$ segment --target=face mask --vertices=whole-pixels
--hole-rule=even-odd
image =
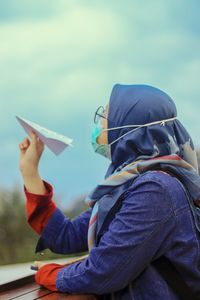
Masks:
[[[111,160],[111,146],[108,144],[99,144],[97,143],[97,139],[101,134],[104,130],[105,131],[107,130],[103,129],[99,121],[94,127],[92,131],[92,137],[91,141],[93,148],[96,153],[98,153]]]
[[[164,126],[166,122],[172,121],[178,118],[176,117],[172,117],[174,118],[166,119],[162,120],[144,124],[142,125],[128,125],[117,127],[107,129],[103,129],[100,123],[100,121],[96,124],[95,125],[92,131],[92,140],[91,142],[95,152],[100,154],[111,160],[111,145],[118,141],[119,140],[123,137],[130,133],[135,131],[140,128],[149,126],[159,124],[162,126]],[[101,134],[101,133],[105,131],[116,130],[123,128],[130,128],[132,127],[133,129],[127,132],[109,144],[99,144],[97,143],[97,139]]]

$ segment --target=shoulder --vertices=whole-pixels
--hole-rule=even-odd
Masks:
[[[133,190],[140,187],[141,188],[147,185],[154,187],[155,189],[158,188],[162,190],[162,191],[166,191],[167,193],[171,194],[172,190],[174,193],[175,191],[180,192],[184,192],[183,186],[182,185],[177,178],[174,177],[165,172],[161,171],[148,171],[143,174],[139,175],[130,185],[129,187],[129,191]]]
[[[184,189],[178,180],[170,175],[164,172],[160,171],[148,171],[141,175],[136,178],[129,186],[125,194],[124,202],[132,206],[136,205],[144,208],[147,207],[155,207],[159,208],[161,214],[165,214],[167,211],[170,212],[174,211],[177,207],[182,208],[188,205]]]

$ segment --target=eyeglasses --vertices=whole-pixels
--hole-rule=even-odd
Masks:
[[[105,108],[103,106],[99,106],[95,113],[94,120],[95,125],[97,122],[98,124],[98,122],[100,118],[109,119],[107,118],[103,115],[105,111]]]

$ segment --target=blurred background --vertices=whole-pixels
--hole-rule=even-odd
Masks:
[[[71,218],[86,208],[83,201],[86,194],[102,180],[109,164],[105,158],[95,154],[91,146],[90,139],[94,114],[98,106],[108,103],[112,88],[115,83],[133,84],[142,83],[156,86],[165,91],[174,99],[178,109],[178,116],[191,135],[197,150],[200,146],[199,116],[200,72],[200,24],[199,20],[200,2],[196,0],[128,0],[124,1],[108,0],[95,1],[85,0],[11,0],[0,0],[0,147],[0,265],[35,260],[34,248],[38,238],[26,223],[24,204],[23,184],[18,167],[19,152],[18,145],[26,135],[17,122],[15,116],[20,116],[68,136],[74,140],[74,147],[67,148],[60,156],[56,156],[46,148],[40,163],[40,175],[54,186],[54,196],[58,206]],[[46,258],[51,258],[53,254],[47,253]]]

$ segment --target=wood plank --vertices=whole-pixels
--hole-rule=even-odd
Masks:
[[[36,284],[34,280],[34,276],[29,276],[4,285],[3,284],[0,288],[2,292],[0,294],[0,298],[1,300],[16,299],[36,299],[48,294],[51,293],[49,290],[41,288],[40,286]]]
[[[48,291],[50,290],[44,289],[34,283],[30,284],[28,284],[18,288],[15,288],[11,290],[0,293],[0,298],[1,300],[21,299],[36,299],[49,294],[50,293],[52,292]]]
[[[42,300],[67,300],[65,299],[70,300],[95,300],[100,299],[97,296],[84,294],[80,295],[76,294],[77,295],[73,295],[61,293],[59,293],[55,292],[51,294],[43,297]]]
[[[41,288],[31,291],[28,292],[24,294],[9,298],[6,299],[13,300],[30,300],[39,299],[43,299],[44,296],[47,296],[51,294],[52,292],[48,290],[43,288]],[[48,299],[47,297],[46,299]]]
[[[17,280],[10,282],[0,285],[0,292],[8,291],[9,290],[23,286],[26,284],[30,283],[34,283],[34,275],[29,275],[31,276],[27,276],[23,278],[21,278]]]
[[[11,299],[15,297],[17,297],[21,295],[26,294],[29,292],[33,291],[34,290],[38,290],[38,287],[35,287],[35,284],[27,284],[26,286],[22,287],[16,288],[6,291],[0,293],[0,298],[1,300],[4,299]]]

